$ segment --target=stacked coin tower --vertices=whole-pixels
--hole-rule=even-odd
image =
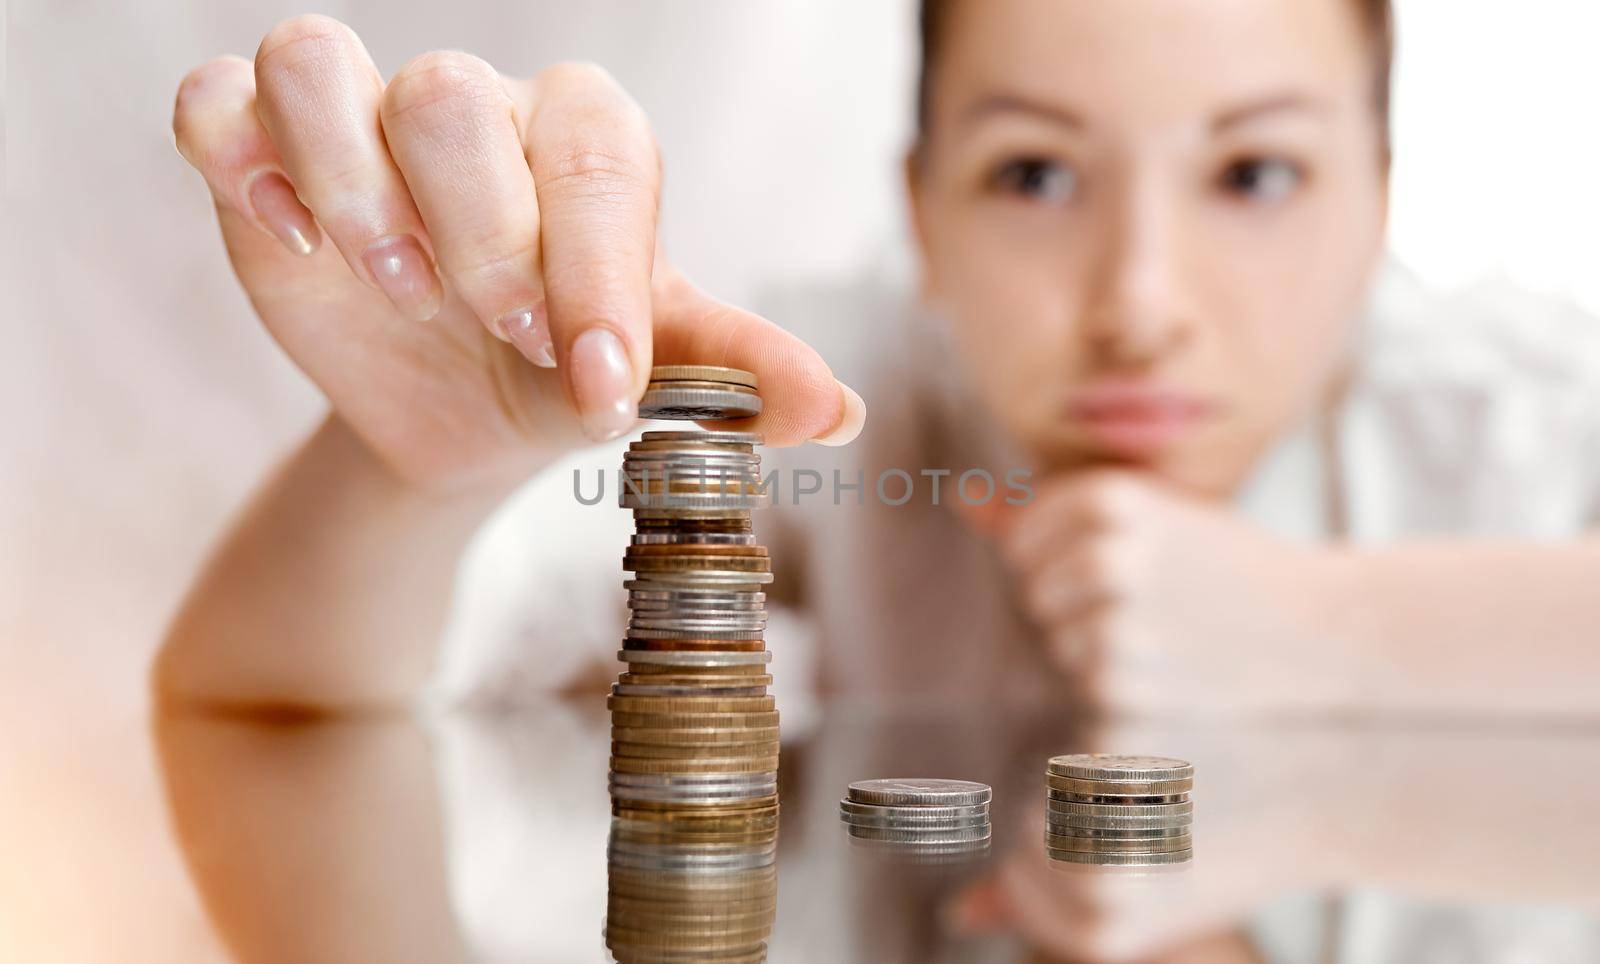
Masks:
[[[902,778],[866,780],[849,784],[846,795],[840,802],[841,818],[852,841],[864,841],[880,849],[913,857],[953,857],[978,854],[988,849],[991,833],[989,811],[992,789],[983,783],[942,779]]]
[[[771,813],[762,828],[735,833],[719,832],[717,819],[682,818],[665,825],[655,821],[614,820],[608,854],[608,890],[605,943],[617,964],[662,964],[693,961],[758,962],[766,960],[766,945],[775,918],[777,881],[775,859],[777,817]]]
[[[1193,766],[1185,761],[1162,757],[1076,754],[1053,757],[1048,763],[1046,779],[1048,784],[1046,843],[1051,858],[1070,862],[1103,865],[1146,866],[1183,863],[1192,858]]]
[[[777,810],[778,716],[768,688],[764,586],[773,579],[767,549],[754,543],[750,512],[768,501],[760,479],[759,436],[743,432],[648,432],[629,446],[622,472],[621,506],[634,510],[636,532],[624,556],[631,619],[619,658],[627,664],[608,700],[612,718],[611,793],[614,816],[673,825],[682,816],[716,814],[719,834],[759,825]],[[644,418],[718,419],[750,416],[762,410],[754,374],[709,366],[672,366],[655,368],[639,411]]]

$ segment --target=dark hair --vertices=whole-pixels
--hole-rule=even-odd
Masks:
[[[1373,95],[1385,161],[1390,153],[1391,88],[1395,47],[1394,17],[1391,0],[1351,0],[1356,6],[1371,45],[1373,65]],[[938,59],[955,0],[920,0],[920,37],[921,65],[916,91],[917,138],[920,143],[925,137],[930,126],[932,70]]]

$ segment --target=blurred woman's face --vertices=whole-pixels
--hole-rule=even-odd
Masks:
[[[1382,245],[1386,190],[1369,43],[1348,0],[967,0],[953,10],[935,69],[925,151],[909,168],[928,298],[954,321],[956,340],[992,414],[1047,468],[1114,462],[1148,466],[1190,488],[1222,495],[1237,486],[1266,444],[1303,417],[1335,373]]]

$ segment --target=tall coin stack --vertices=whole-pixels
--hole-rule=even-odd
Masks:
[[[700,843],[739,844],[744,834],[774,834],[777,806],[778,716],[768,688],[764,588],[773,578],[767,549],[755,543],[750,512],[769,501],[760,480],[759,436],[743,432],[646,432],[625,454],[619,504],[634,511],[636,531],[624,556],[631,619],[619,658],[627,664],[607,699],[612,718],[610,790],[613,814],[631,825],[655,823],[664,829],[683,826],[685,818],[715,837]],[[711,366],[670,366],[655,368],[639,411],[646,418],[705,420],[748,417],[762,410],[754,374]]]
[[[1076,754],[1050,758],[1047,768],[1047,810],[1046,845],[1052,859],[1086,864],[1136,866],[1183,863],[1192,858],[1193,765],[1181,760],[1162,757]]]
[[[775,859],[777,817],[772,814],[739,833],[720,832],[718,818],[682,818],[664,823],[652,820],[614,819],[608,851],[608,891],[604,938],[613,960],[621,964],[681,964],[692,961],[714,961],[724,964],[758,964],[766,959],[766,945],[775,919],[777,882]]]

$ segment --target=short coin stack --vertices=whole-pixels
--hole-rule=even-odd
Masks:
[[[619,658],[627,664],[607,700],[612,715],[611,798],[616,817],[677,826],[685,816],[715,817],[716,833],[740,835],[776,818],[779,720],[768,686],[764,586],[773,579],[767,549],[755,544],[750,511],[767,503],[759,475],[758,435],[742,432],[647,432],[627,449],[620,502],[634,512],[636,531],[624,556],[631,619]],[[640,409],[645,417],[688,419],[734,418],[760,412],[752,374],[703,365],[656,368]]]
[[[1185,761],[1162,757],[1076,754],[1050,758],[1046,777],[1048,785],[1046,843],[1051,858],[1070,862],[1103,865],[1145,866],[1182,863],[1192,858],[1193,766]]]
[[[614,819],[608,850],[608,888],[604,939],[613,959],[621,964],[714,961],[724,964],[753,964],[766,960],[766,946],[775,918],[777,881],[775,860],[777,817],[775,813],[745,822],[743,831],[726,831],[726,821],[716,816],[680,815],[672,821]]]
[[[904,778],[859,781],[848,785],[846,796],[840,801],[841,819],[853,841],[862,841],[886,850],[916,857],[962,856],[980,854],[988,848],[991,835],[989,809],[992,796],[991,788],[983,783],[942,779]]]

